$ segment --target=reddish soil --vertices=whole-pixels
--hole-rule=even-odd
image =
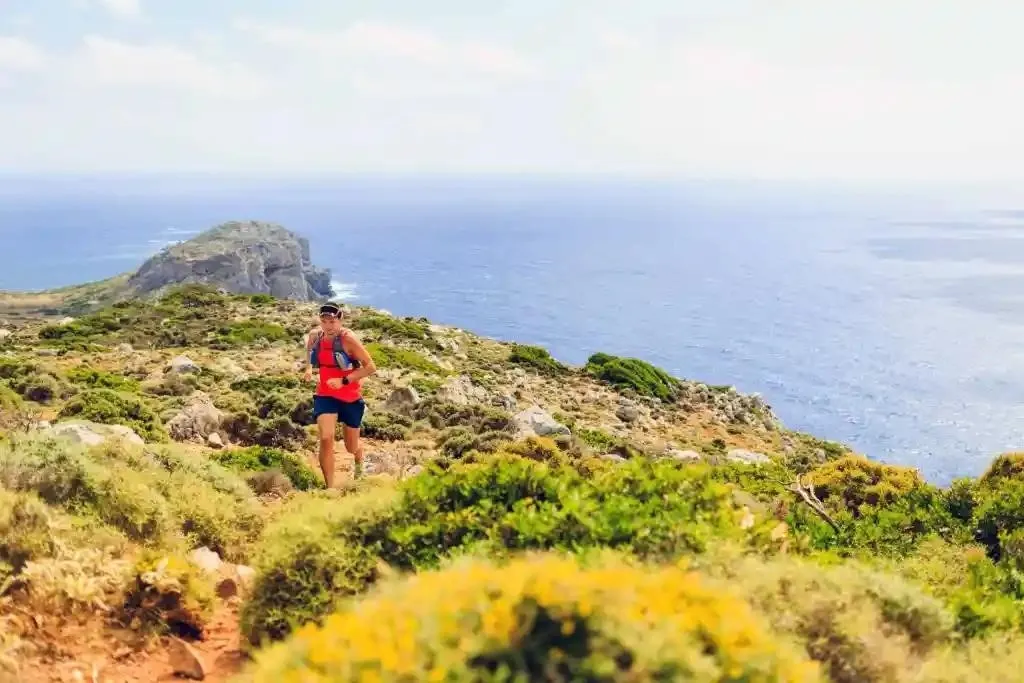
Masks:
[[[146,643],[139,643],[134,635],[128,632],[104,628],[94,623],[47,629],[45,624],[33,634],[33,641],[44,646],[46,652],[21,661],[21,673],[10,683],[151,683],[180,682],[190,680],[175,674],[169,658],[171,643],[169,638],[154,639]],[[229,603],[221,603],[208,626],[203,640],[188,643],[201,659],[206,675],[203,680],[212,683],[226,683],[239,673],[247,660],[240,649],[237,600]]]

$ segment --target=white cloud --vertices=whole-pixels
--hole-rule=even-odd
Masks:
[[[46,55],[39,47],[24,38],[13,36],[0,36],[0,71],[6,70],[11,71],[30,71],[42,68],[46,62]]]
[[[78,82],[85,85],[136,87],[159,87],[179,89],[209,96],[246,99],[257,97],[267,92],[268,86],[261,77],[243,65],[236,63],[221,64],[205,61],[193,52],[171,44],[149,44],[135,45],[93,35],[86,37],[80,54],[73,60],[72,73]]]
[[[141,8],[139,0],[97,0],[106,10],[115,15],[125,17],[139,16],[141,13]]]
[[[327,59],[360,57],[392,60],[433,69],[515,78],[526,78],[538,74],[537,64],[513,50],[493,43],[467,40],[443,39],[427,29],[360,20],[340,31],[322,31],[239,19],[234,24],[236,29],[270,45],[312,54]]]

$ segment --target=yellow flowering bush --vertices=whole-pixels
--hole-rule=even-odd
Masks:
[[[318,626],[311,624],[296,631],[290,638],[257,654],[254,665],[239,678],[248,682],[439,681],[668,681],[757,683],[822,681],[817,667],[785,641],[774,638],[745,602],[704,582],[698,574],[673,566],[650,568],[603,556],[588,563],[562,555],[541,554],[520,557],[502,565],[463,557],[446,568],[382,585],[364,599],[349,603]]]

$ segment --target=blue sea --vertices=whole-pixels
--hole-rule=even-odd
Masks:
[[[253,219],[279,222],[309,238],[315,263],[332,268],[340,296],[402,315],[419,315],[494,337],[544,345],[557,357],[578,365],[596,350],[644,358],[677,375],[762,393],[788,426],[843,441],[875,459],[916,466],[935,483],[982,472],[995,453],[1024,445],[1024,202],[946,188],[859,188],[806,184],[543,178],[400,178],[258,179],[141,177],[66,178],[0,178],[0,289],[40,289],[94,280],[131,270],[162,247],[226,220]]]

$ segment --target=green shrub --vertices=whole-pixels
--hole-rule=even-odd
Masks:
[[[588,359],[585,370],[598,379],[608,383],[620,391],[629,390],[641,396],[657,398],[663,401],[671,401],[675,399],[680,387],[679,381],[660,368],[638,359],[618,357],[602,353],[595,353]]]
[[[136,541],[151,546],[172,545],[180,540],[191,541],[191,545],[208,545],[228,557],[241,559],[263,526],[257,501],[242,481],[214,463],[202,463],[203,457],[166,450],[146,452],[119,444],[83,448],[52,439],[35,437],[22,440],[15,444],[0,443],[0,486],[15,491],[34,492],[45,502],[70,512],[93,517]]]
[[[242,633],[250,645],[259,646],[267,640],[278,640],[305,623],[316,623],[348,597],[362,592],[380,577],[375,555],[369,548],[351,544],[334,533],[336,527],[348,525],[359,527],[380,515],[394,502],[392,491],[379,489],[346,500],[297,499],[267,529],[255,561],[257,575],[249,598],[244,605],[240,617]]]
[[[680,468],[670,464],[639,460],[596,472],[588,479],[567,465],[541,463],[508,454],[498,455],[481,463],[454,465],[446,471],[431,470],[403,482],[397,502],[384,506],[370,506],[358,517],[333,518],[319,527],[317,545],[303,561],[310,566],[319,566],[318,556],[336,553],[340,547],[355,549],[402,571],[436,567],[443,557],[472,549],[498,556],[522,550],[549,549],[576,551],[605,547],[627,551],[647,558],[667,558],[702,550],[715,538],[753,539],[756,530],[742,530],[729,486],[711,481],[709,468]],[[324,616],[301,597],[305,580],[288,578],[307,574],[288,553],[283,553],[260,570],[278,578],[256,591],[248,614],[248,624],[264,624],[272,604],[277,625],[290,622],[288,615],[300,615],[304,621]],[[255,643],[266,630],[255,627],[246,634]],[[297,531],[311,522],[305,517],[291,522]],[[360,497],[349,502],[361,509]],[[274,591],[271,596],[259,594],[261,590]]]
[[[509,358],[509,362],[528,368],[539,374],[549,376],[559,376],[567,373],[568,369],[565,365],[554,359],[546,349],[538,346],[514,344]]]
[[[995,559],[999,559],[1003,554],[1003,540],[1006,535],[1024,528],[1024,479],[1004,478],[989,483],[981,495],[974,513],[974,522],[977,532],[977,539],[986,546],[990,555]]]
[[[367,438],[388,441],[403,441],[408,439],[413,421],[406,417],[387,411],[368,414],[362,423],[361,434]]]
[[[517,428],[512,415],[500,409],[476,403],[464,406],[430,399],[419,403],[414,410],[415,419],[428,421],[436,430],[459,426],[464,427],[475,433],[499,431],[513,433]]]
[[[16,492],[0,488],[0,583],[4,582],[4,568],[15,573],[21,571],[27,561],[51,555],[56,548],[55,530],[51,520],[51,515],[45,504],[33,493]]]
[[[229,323],[218,328],[211,344],[211,348],[227,348],[252,345],[260,341],[270,343],[280,341],[290,340],[292,336],[286,328],[276,323],[250,320]]]
[[[55,374],[31,362],[24,362],[13,359],[0,358],[0,387],[5,384],[23,398],[37,403],[48,404],[57,399],[65,397],[68,393],[67,388]]]
[[[272,304],[276,301],[272,295],[268,294],[254,294],[249,297],[249,303],[253,306],[259,308],[265,307]]]
[[[121,425],[131,428],[146,441],[163,442],[169,440],[160,418],[144,399],[136,395],[118,392],[108,389],[89,389],[73,398],[59,411],[59,419],[76,418],[104,424]]]
[[[420,394],[427,397],[431,396],[441,387],[442,383],[437,377],[428,377],[418,376],[410,379],[410,385]]]
[[[306,440],[303,427],[312,423],[312,398],[308,393],[283,389],[272,390],[269,383],[262,388],[254,384],[250,389],[252,400],[244,403],[242,409],[230,413],[223,423],[224,430],[235,440],[243,445],[251,445],[285,449],[296,449]]]
[[[70,370],[65,374],[71,382],[91,388],[101,388],[127,392],[137,392],[140,386],[138,381],[120,374],[98,370],[85,366],[81,366]]]
[[[275,470],[282,472],[296,489],[305,491],[324,487],[321,478],[308,464],[303,457],[295,453],[275,448],[254,446],[249,448],[224,450],[211,454],[211,459],[227,468],[244,475],[262,471]]]
[[[20,395],[4,383],[0,382],[0,411],[7,410],[14,410],[22,407],[22,399]]]
[[[445,374],[443,369],[416,351],[399,347],[385,345],[375,342],[369,342],[365,347],[377,366],[381,368],[396,368],[416,371],[434,375],[441,375]]]
[[[352,328],[356,330],[374,330],[389,338],[403,340],[413,340],[423,342],[432,340],[427,323],[409,318],[398,318],[376,313],[364,313],[352,320]]]
[[[256,397],[261,397],[275,393],[282,393],[288,390],[302,389],[302,384],[298,377],[290,376],[257,375],[240,380],[231,383],[230,388],[236,391],[241,391]]]
[[[620,443],[620,440],[598,429],[593,429],[582,427],[578,427],[573,430],[576,437],[584,443],[593,448],[603,453],[609,452]]]

